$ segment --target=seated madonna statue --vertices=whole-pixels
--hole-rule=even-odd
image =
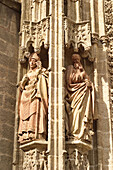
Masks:
[[[30,70],[24,76],[21,82],[20,83],[20,88],[21,94],[20,98],[19,111],[20,118],[18,134],[20,143],[26,141],[37,139],[45,140],[47,135],[47,123],[48,103],[48,86],[47,81],[48,77],[47,70],[44,68],[42,68],[41,63],[39,56],[35,53],[34,53],[30,55],[29,62]]]
[[[80,61],[80,57],[79,54],[74,54],[73,53],[72,58],[73,65],[69,65],[67,68],[66,75],[66,88],[67,92],[66,97],[66,101],[67,121],[67,135],[69,139],[76,140],[91,141],[91,137],[93,134],[93,119],[95,119],[96,118],[94,114],[94,89],[93,84],[90,80],[83,67]]]

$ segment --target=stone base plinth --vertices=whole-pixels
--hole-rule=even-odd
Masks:
[[[89,143],[84,142],[80,141],[67,141],[66,144],[66,149],[67,153],[65,159],[65,164],[66,170],[70,170],[68,169],[75,170],[88,170],[89,168],[89,162],[87,157],[88,153],[88,151],[92,149],[92,145]]]
[[[90,150],[92,150],[92,144],[87,142],[83,142],[79,140],[75,140],[77,141],[66,141],[66,150],[70,149],[68,148],[74,149],[78,149],[78,150],[81,154],[85,154]]]
[[[47,150],[47,146],[48,142],[46,141],[34,141],[30,142],[27,142],[29,143],[23,144],[19,148],[23,150],[23,170],[43,170],[41,169],[47,170],[47,152],[46,152]]]

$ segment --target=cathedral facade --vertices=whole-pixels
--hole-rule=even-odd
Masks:
[[[0,85],[1,89],[0,96],[0,169],[3,170],[84,170],[113,170],[113,77],[113,1],[111,0],[0,0]]]

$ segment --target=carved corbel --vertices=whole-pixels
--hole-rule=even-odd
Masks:
[[[21,64],[25,64],[27,61],[30,55],[30,53],[28,52],[24,52],[23,56],[19,59],[20,63]]]
[[[99,36],[98,33],[92,33],[91,36],[91,40],[92,44],[98,44],[99,40]]]
[[[107,49],[108,39],[106,35],[100,37],[100,41],[102,42],[104,48]]]

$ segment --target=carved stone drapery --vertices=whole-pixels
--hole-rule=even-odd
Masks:
[[[66,17],[65,16],[64,22],[65,22],[64,26],[65,34],[65,45],[68,47],[70,47],[71,44],[75,45],[74,46],[75,51],[79,49],[78,48],[80,47],[81,44],[83,46],[85,50],[89,50],[91,46],[91,36],[90,25],[89,21],[85,21],[78,23],[77,23],[74,21]]]

